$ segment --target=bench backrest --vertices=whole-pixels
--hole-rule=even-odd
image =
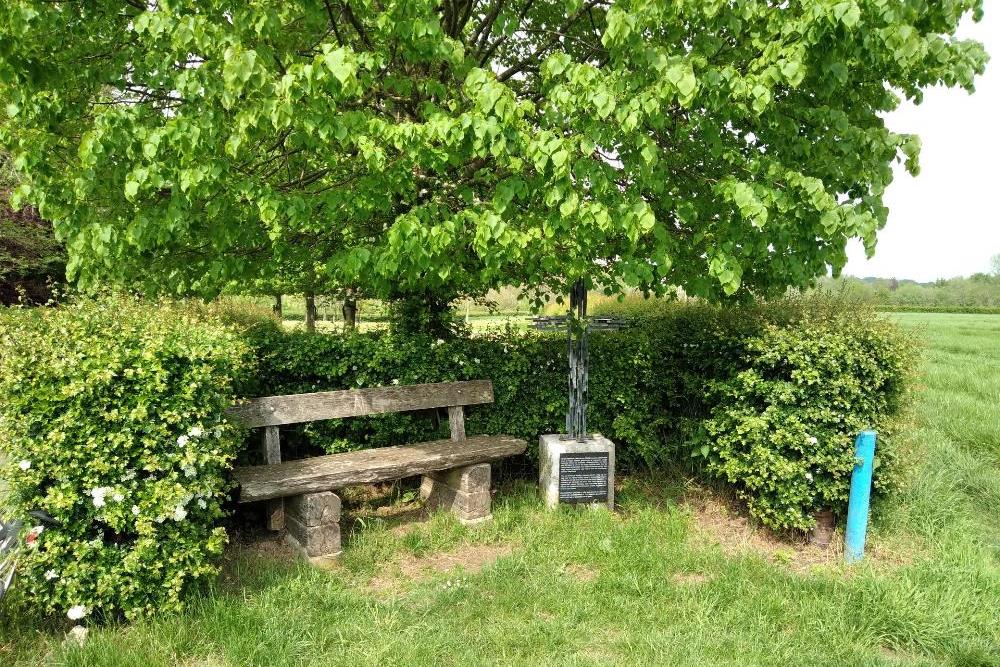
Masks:
[[[493,401],[492,383],[488,380],[466,381],[332,391],[256,398],[229,408],[228,415],[239,419],[246,427],[270,427],[314,421],[385,413],[489,403]]]

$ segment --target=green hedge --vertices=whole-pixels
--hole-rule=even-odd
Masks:
[[[234,397],[483,378],[493,380],[496,402],[468,409],[468,432],[517,435],[530,442],[529,461],[541,433],[563,431],[566,406],[566,346],[563,334],[506,330],[445,340],[383,332],[336,335],[287,332],[252,308],[143,303],[123,296],[71,300],[55,308],[0,310],[0,449],[18,513],[44,509],[60,526],[33,533],[21,556],[22,586],[28,599],[50,612],[129,618],[182,607],[185,592],[215,572],[225,538],[222,507],[228,470],[238,452],[251,461],[260,448],[223,420],[224,410]],[[589,427],[614,439],[622,471],[683,461],[696,473],[731,484],[761,523],[780,529],[806,529],[819,507],[845,508],[855,433],[865,427],[880,431],[876,486],[883,491],[895,484],[903,457],[893,435],[893,422],[903,409],[913,346],[895,327],[869,310],[830,300],[810,299],[728,309],[679,302],[632,309],[627,330],[592,334]],[[438,411],[323,422],[286,430],[283,436],[292,457],[396,444],[446,436],[447,426]]]
[[[805,319],[785,327],[770,325],[748,340],[742,368],[728,379],[709,384],[714,406],[690,442],[707,462],[707,473],[734,485],[754,516],[767,525],[778,528],[808,529],[813,523],[812,512],[821,506],[842,509],[848,497],[850,476],[856,461],[851,444],[854,435],[867,428],[876,428],[880,435],[875,482],[876,490],[893,487],[900,471],[900,452],[894,440],[892,416],[900,413],[906,393],[906,382],[913,349],[892,325],[874,318],[864,320],[846,313],[826,320]]]
[[[618,461],[624,471],[682,460],[704,474],[730,483],[747,503],[752,516],[779,530],[810,528],[814,511],[823,507],[843,509],[853,457],[853,436],[864,427],[880,431],[877,489],[892,487],[900,470],[892,426],[903,405],[913,350],[911,342],[892,324],[856,304],[825,299],[797,299],[767,305],[725,309],[690,303],[657,303],[645,312],[630,306],[631,324],[625,331],[592,334],[588,427],[616,441]],[[531,458],[540,433],[563,432],[566,407],[566,344],[562,334],[507,330],[443,340],[384,332],[340,335],[285,333],[270,325],[253,329],[250,343],[258,351],[259,373],[240,388],[248,396],[484,378],[494,381],[495,403],[468,409],[469,433],[509,434],[528,439]],[[325,422],[288,430],[283,437],[299,455],[390,445],[447,435],[440,416],[417,413]]]
[[[221,419],[233,396],[232,379],[248,375],[249,349],[237,335],[220,324],[202,321],[189,309],[171,304],[142,303],[128,297],[71,300],[56,308],[0,309],[0,458],[8,462],[0,475],[9,481],[15,513],[26,519],[30,510],[41,510],[54,517],[58,527],[35,526],[27,535],[19,559],[19,586],[28,602],[46,612],[68,615],[72,620],[135,617],[181,608],[184,594],[202,580],[214,576],[227,535],[221,525],[229,467],[245,435]]]

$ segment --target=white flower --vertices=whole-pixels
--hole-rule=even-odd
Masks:
[[[186,446],[189,440],[189,436],[187,435],[182,435],[177,438],[177,442],[178,446],[182,446],[180,447]]]
[[[115,492],[113,496],[113,500],[116,502],[121,502],[125,499],[123,494],[119,492]]]
[[[198,504],[199,508],[204,509],[207,507],[207,502],[203,499],[198,499],[197,502],[197,506]]]
[[[814,436],[809,436],[807,439],[809,443],[814,445],[818,443],[818,439]]]
[[[182,470],[187,477],[195,477],[197,473],[195,466],[186,464],[182,466]]]
[[[808,472],[805,474],[805,478],[810,482],[814,481],[813,480],[813,476],[812,473]]]
[[[133,515],[138,516],[140,513],[140,508],[136,505],[131,506],[131,511]]]
[[[198,438],[202,436],[204,432],[200,426],[193,426],[189,431],[188,435],[194,438]]]
[[[19,467],[22,471],[26,471],[30,469],[31,465],[31,461],[24,459],[26,460],[21,460],[19,463]]]
[[[442,345],[446,342],[442,339],[440,338],[436,340],[436,345]]]
[[[220,427],[216,427],[214,431],[214,434],[216,438],[221,438],[223,434],[223,430],[220,425]]]
[[[106,496],[112,489],[108,487],[94,487],[90,492],[94,506],[99,508],[104,506],[106,503]]]
[[[58,573],[52,569],[48,569],[44,574],[44,578],[48,581],[58,578]]]
[[[174,521],[181,521],[186,518],[187,514],[187,510],[181,505],[177,505],[174,509],[172,517]]]
[[[89,611],[86,606],[82,605],[77,605],[70,608],[67,613],[67,617],[71,620],[79,620],[88,615]]]
[[[82,647],[87,638],[89,630],[85,626],[75,625],[67,634],[67,640],[73,642]]]
[[[393,379],[392,382],[393,385],[399,385],[400,381],[398,378],[397,379]]]

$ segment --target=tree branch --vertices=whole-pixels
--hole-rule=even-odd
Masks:
[[[344,15],[355,29],[362,41],[369,50],[375,49],[370,39],[364,26],[356,17],[351,8],[349,2],[343,2]]]
[[[602,0],[594,0],[585,5],[575,12],[559,30],[542,46],[530,55],[509,68],[497,76],[497,80],[501,82],[505,81],[517,73],[522,71],[530,64],[536,61],[547,51],[557,44],[558,44],[562,34],[566,34],[576,21],[591,9],[597,5],[604,4]]]

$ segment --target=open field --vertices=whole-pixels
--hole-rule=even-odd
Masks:
[[[622,479],[621,512],[542,512],[529,484],[513,483],[500,490],[491,524],[468,530],[444,514],[417,522],[358,505],[341,566],[329,572],[294,564],[279,544],[267,543],[234,548],[223,579],[181,616],[158,618],[129,627],[93,631],[84,650],[61,647],[62,632],[23,615],[0,619],[0,664],[137,665],[423,665],[428,664],[932,665],[979,666],[1000,664],[1000,315],[894,314],[894,318],[926,339],[925,365],[910,438],[920,457],[907,488],[895,501],[877,504],[867,561],[850,571],[840,566],[838,551],[822,552],[752,529],[720,499],[678,473]],[[396,494],[395,510],[407,510],[406,494]]]

